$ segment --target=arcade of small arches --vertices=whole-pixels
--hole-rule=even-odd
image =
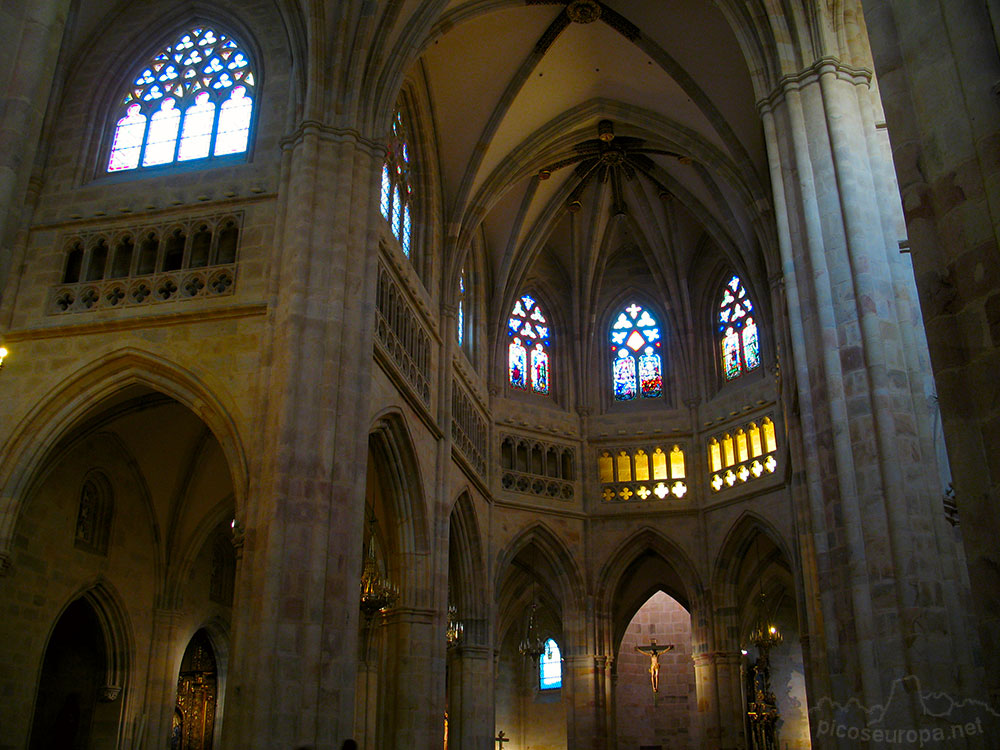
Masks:
[[[10,350],[1,377],[0,462],[0,750],[273,747],[478,750],[802,750],[829,744],[816,731],[833,706],[881,706],[901,679],[918,676],[937,693],[963,697],[980,684],[962,539],[939,498],[949,474],[911,262],[894,233],[905,227],[861,0],[821,4],[672,0],[670,23],[646,0],[531,2],[290,3],[280,0],[153,1],[144,9],[98,0],[62,14],[59,0],[39,0],[49,10],[52,60],[25,66],[38,109],[19,222],[10,262],[0,256],[0,334]],[[909,701],[885,706],[886,721],[942,723]],[[120,53],[98,61],[93,51],[113,42]]]

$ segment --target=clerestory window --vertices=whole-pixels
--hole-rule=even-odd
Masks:
[[[249,57],[232,37],[212,27],[197,24],[182,31],[172,43],[161,49],[136,69],[115,110],[115,123],[106,171],[112,173],[244,153],[248,148],[255,98],[256,77]]]
[[[650,311],[632,301],[614,317],[609,334],[609,339],[612,355],[611,370],[614,398],[618,401],[627,401],[642,398],[660,398],[663,394],[660,325]]]
[[[716,327],[721,365],[726,380],[730,381],[749,371],[757,368],[760,364],[759,336],[754,305],[739,277],[734,274],[723,287],[716,313]]]

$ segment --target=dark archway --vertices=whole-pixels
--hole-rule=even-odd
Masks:
[[[104,691],[107,662],[107,650],[98,616],[86,600],[78,599],[67,607],[55,625],[46,648],[36,702],[34,719],[29,748],[33,750],[82,750],[99,745],[98,735],[108,735],[113,741],[118,722],[112,722],[110,730],[105,720],[107,698],[114,697]]]

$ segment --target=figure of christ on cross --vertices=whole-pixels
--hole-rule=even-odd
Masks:
[[[650,657],[650,664],[649,671],[652,689],[654,693],[658,692],[659,662],[659,655],[668,652],[674,648],[674,644],[666,645],[658,645],[656,639],[650,639],[650,644],[645,646],[636,646],[635,651],[646,654]]]
[[[498,750],[504,750],[503,745],[511,740],[507,736],[506,738],[504,731],[500,730],[495,740],[497,744]]]

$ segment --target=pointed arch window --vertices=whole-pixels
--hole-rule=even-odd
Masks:
[[[96,471],[90,473],[83,483],[80,493],[74,543],[75,547],[103,555],[107,554],[111,525],[114,512],[114,499],[110,481],[102,472]]]
[[[543,690],[560,688],[562,680],[561,655],[559,647],[554,639],[550,638],[544,642],[544,651],[539,659],[539,687]]]
[[[663,393],[660,324],[650,312],[633,301],[614,318],[609,335],[609,341],[612,352],[612,381],[615,401],[634,400],[638,398],[660,398]]]
[[[726,380],[730,381],[749,371],[756,369],[760,364],[759,337],[755,308],[739,276],[733,275],[724,286],[717,310],[717,338],[722,369]]]
[[[515,302],[508,319],[508,334],[510,341],[508,348],[508,382],[512,388],[531,391],[540,394],[548,394],[550,390],[550,328],[547,318],[535,299],[527,294],[522,296]]]
[[[411,178],[411,152],[408,142],[408,136],[402,111],[397,110],[394,116],[391,130],[389,135],[387,152],[382,171],[380,205],[381,213],[390,226],[392,233],[399,241],[405,255],[409,257],[411,249],[413,193]]]
[[[241,153],[247,150],[255,98],[256,76],[248,56],[231,36],[209,26],[197,25],[186,29],[142,64],[131,79],[115,110],[115,123],[106,171],[110,173]]]

